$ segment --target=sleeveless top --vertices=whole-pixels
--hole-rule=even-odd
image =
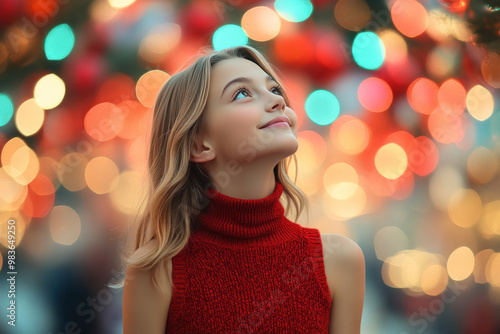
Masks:
[[[284,215],[284,209],[279,200],[283,191],[282,185],[277,181],[273,193],[264,198],[247,200],[227,196],[211,188],[207,192],[210,202],[195,222],[188,244],[172,260],[173,293],[168,315],[166,333],[328,333],[331,299],[324,268],[321,237],[317,229],[304,227],[287,219]]]

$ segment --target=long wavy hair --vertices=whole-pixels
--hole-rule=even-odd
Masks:
[[[156,287],[164,290],[162,282],[166,277],[173,287],[172,275],[167,275],[166,261],[180,252],[188,242],[194,221],[210,201],[206,190],[213,185],[211,179],[201,166],[190,160],[190,154],[195,137],[201,133],[204,125],[204,111],[207,103],[212,67],[223,60],[234,58],[242,58],[252,61],[275,79],[282,86],[272,66],[260,52],[250,46],[239,46],[218,51],[208,51],[188,67],[174,75],[166,82],[159,92],[154,108],[153,114],[150,145],[148,154],[146,191],[143,200],[144,208],[137,223],[133,246],[123,258],[123,264],[152,270],[153,283]],[[292,160],[297,168],[297,162],[295,154],[279,162],[273,170],[276,180],[282,184],[284,201],[285,215],[289,214],[293,208],[296,222],[304,208],[308,208],[307,197],[288,175],[287,170]],[[283,93],[286,104],[289,106],[289,98]],[[297,176],[296,167],[295,180]]]

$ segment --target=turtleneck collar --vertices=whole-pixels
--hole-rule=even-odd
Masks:
[[[287,239],[291,236],[296,234],[297,230],[300,226],[287,220],[284,214],[284,208],[280,201],[280,198],[283,192],[283,187],[281,183],[276,181],[275,189],[269,196],[259,199],[241,199],[228,196],[221,193],[212,188],[207,189],[207,195],[209,199],[209,203],[207,207],[200,215],[198,221],[198,227],[201,227],[201,234],[207,240],[220,244],[229,244],[233,246],[237,244],[253,243],[262,244]]]

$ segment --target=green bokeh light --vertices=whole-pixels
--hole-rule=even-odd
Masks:
[[[0,93],[0,126],[3,126],[9,122],[12,117],[14,110],[13,104],[10,98],[6,94]]]
[[[338,100],[335,95],[325,90],[316,90],[310,94],[305,103],[305,109],[308,116],[313,122],[319,125],[326,125],[330,124],[336,120],[340,113],[340,105]]]
[[[229,47],[233,47],[248,44],[248,37],[246,33],[240,26],[232,24],[227,24],[229,25],[224,25],[217,29],[214,33],[212,41],[214,50],[218,51]]]
[[[52,60],[61,60],[68,56],[72,50],[74,46],[75,42],[75,37],[72,30],[70,26],[66,24],[60,24],[52,29],[48,34],[45,40],[44,48],[46,55],[47,59]]]
[[[312,13],[313,9],[312,3],[308,0],[275,0],[274,6],[279,15],[284,19],[291,22],[301,22],[309,18]]]
[[[353,57],[356,63],[361,67],[370,70],[374,70],[378,68],[383,64],[385,57],[385,49],[383,44],[379,37],[375,33],[371,32],[363,32],[358,34],[355,38],[353,42],[352,49]]]

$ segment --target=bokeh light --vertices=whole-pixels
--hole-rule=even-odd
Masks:
[[[449,77],[453,75],[459,65],[459,55],[460,55],[459,51],[456,47],[452,46],[444,45],[438,45],[430,52],[427,58],[426,64],[427,70],[430,76],[441,80]]]
[[[140,204],[143,194],[141,191],[141,185],[143,185],[143,181],[140,174],[135,171],[124,171],[119,176],[118,183],[109,194],[114,207],[120,212],[131,215],[139,211]]]
[[[500,286],[500,253],[496,252],[492,254],[488,260],[485,270],[486,278],[488,282],[492,285],[496,286]]]
[[[325,188],[329,195],[336,199],[340,200],[344,200],[352,196],[356,191],[358,187],[358,175],[356,171],[353,167],[348,164],[344,163],[337,163],[328,167],[324,173],[323,178],[323,183]]]
[[[140,43],[138,53],[139,57],[152,64],[160,63],[177,47],[181,40],[181,28],[178,24],[172,23],[165,23],[167,24],[160,25],[156,27],[151,31],[148,34]]]
[[[371,77],[363,81],[360,85],[358,89],[358,97],[360,102],[363,107],[370,111],[377,112],[381,112],[385,111],[389,108],[392,103],[393,99],[393,95],[392,91],[390,87],[384,80],[375,77]]]
[[[310,0],[275,0],[274,6],[278,14],[284,19],[291,22],[301,22],[307,19],[311,15],[313,10],[313,6]]]
[[[450,114],[457,115],[463,113],[466,107],[466,101],[467,93],[464,87],[461,83],[454,79],[447,79],[440,87],[438,93],[438,98],[439,104],[442,109],[445,113]]]
[[[470,178],[475,182],[479,184],[484,184],[490,182],[495,176],[497,172],[498,164],[497,158],[493,152],[484,146],[480,146],[472,151],[469,156],[467,160],[467,172]]]
[[[214,50],[221,50],[225,48],[233,47],[241,45],[246,45],[248,42],[248,37],[246,33],[240,26],[232,24],[221,26],[221,27],[217,29],[213,35],[212,43]]]
[[[483,207],[482,214],[479,227],[481,233],[486,239],[497,238],[500,234],[500,223],[499,225],[500,217],[500,200],[496,200],[485,204]]]
[[[355,61],[359,66],[365,69],[372,70],[378,69],[383,63],[385,58],[385,49],[383,44],[379,37],[375,33],[371,32],[362,32],[357,34],[353,42],[352,47],[352,54]]]
[[[92,107],[85,116],[84,123],[86,132],[93,138],[99,141],[108,141],[115,137],[120,132],[123,127],[124,116],[122,110],[114,104],[107,102],[103,102]]]
[[[429,175],[430,173],[434,171],[438,164],[439,158],[439,152],[437,147],[435,143],[429,138],[425,136],[419,136],[413,140],[409,143],[406,149],[408,156],[408,166],[411,171],[418,175],[423,176]]]
[[[476,85],[469,90],[466,97],[466,105],[469,112],[476,120],[483,121],[489,118],[493,114],[494,108],[494,100],[492,94],[484,87],[480,85]]]
[[[489,85],[495,88],[500,88],[500,54],[493,52],[489,52],[483,60],[481,64],[481,72],[483,77]]]
[[[85,175],[85,171],[88,160],[86,156],[82,154],[77,152],[72,152],[74,153],[69,153],[62,157],[59,163],[58,168],[57,174],[60,182],[64,187],[70,191],[75,192],[80,190],[86,187]]]
[[[75,43],[75,37],[71,28],[68,24],[60,24],[50,30],[46,37],[44,46],[45,52],[47,59],[52,60],[61,60],[65,58],[69,55],[73,48]]]
[[[8,123],[11,119],[14,111],[14,107],[10,97],[6,94],[2,93],[0,93],[0,126],[3,126]]]
[[[6,172],[4,168],[0,168],[0,179],[2,186],[0,190],[0,212],[7,212],[19,210],[24,203],[28,194],[27,186],[22,185],[17,182],[8,174]]]
[[[451,166],[442,166],[432,173],[429,182],[429,191],[431,199],[434,205],[441,210],[448,210],[448,204],[452,196],[457,190],[465,186],[465,182],[461,175],[457,169]]]
[[[394,143],[390,143],[381,147],[377,152],[375,156],[375,165],[377,170],[380,174],[386,178],[391,180],[396,179],[403,175],[406,170],[408,165],[408,161],[406,153],[402,147]]]
[[[335,6],[334,13],[336,22],[344,28],[353,31],[360,31],[367,25],[371,18],[370,8],[367,3],[363,0],[338,0]]]
[[[166,72],[159,70],[152,70],[142,75],[137,82],[135,90],[136,92],[137,98],[144,106],[148,107],[152,107],[160,90],[170,77]]]
[[[65,95],[66,89],[64,82],[61,78],[54,74],[50,74],[41,78],[36,84],[34,88],[34,98],[37,104],[45,110],[52,109],[59,105],[63,99]]]
[[[299,131],[297,137],[299,147],[295,154],[297,159],[297,166],[292,163],[287,171],[294,181],[297,172],[297,179],[296,183],[309,196],[318,193],[319,187],[314,180],[321,176],[318,172],[321,168],[326,158],[327,150],[327,146],[322,136],[313,131]]]
[[[326,157],[327,149],[326,144],[324,140],[320,135],[315,132],[311,131],[302,131],[298,133],[297,138],[299,143],[299,147],[296,153],[299,165],[300,165],[300,170],[304,172],[311,172],[315,171],[320,168]]]
[[[351,154],[353,155],[358,154],[364,151],[370,142],[370,131],[365,122],[353,116],[347,115],[342,115],[332,125],[330,129],[330,136],[335,146],[341,151],[347,154]]]
[[[55,190],[49,178],[43,174],[38,173],[33,180],[28,186],[28,194],[22,207],[22,212],[27,216],[37,218],[42,218],[48,215],[54,204],[55,200]]]
[[[16,113],[15,120],[16,126],[19,131],[25,136],[30,136],[38,132],[42,126],[45,118],[45,111],[36,103],[35,99],[29,99],[20,105]]]
[[[427,121],[428,128],[433,138],[440,142],[445,144],[454,143],[458,142],[464,138],[465,132],[463,121],[461,115],[447,112],[442,109],[438,107],[431,113]]]
[[[414,110],[422,114],[429,115],[438,105],[438,97],[439,87],[436,83],[431,80],[427,78],[418,78],[413,81],[408,88],[407,93],[407,98],[410,105]]]
[[[457,189],[450,198],[448,206],[448,213],[451,220],[457,225],[464,228],[471,227],[478,222],[481,216],[482,205],[482,201],[479,195],[472,189]]]
[[[432,296],[437,296],[443,292],[446,288],[448,284],[448,277],[447,270],[441,265],[437,264],[433,264],[424,269],[422,273],[421,282],[422,289],[425,294]]]
[[[263,6],[259,6],[249,9],[243,16],[241,22],[241,26],[247,34],[249,38],[261,42],[270,40],[277,36],[280,31],[281,25],[281,21],[277,13],[268,7]]]
[[[340,107],[339,102],[335,95],[325,90],[316,90],[310,94],[306,100],[305,105],[305,109],[308,116],[313,122],[319,125],[326,125],[330,124],[336,120],[340,113]]]
[[[391,18],[396,28],[404,35],[412,38],[422,34],[426,30],[428,22],[427,12],[424,6],[417,1],[413,0],[396,0],[391,7]]]
[[[124,8],[129,6],[135,2],[137,0],[108,0],[110,5],[115,8]]]
[[[456,249],[451,253],[448,259],[447,263],[447,267],[448,273],[451,278],[456,281],[460,281],[465,279],[471,275],[473,271],[474,267],[474,255],[470,248],[464,246]]]
[[[474,272],[473,270],[474,278],[475,282],[478,283],[483,284],[488,283],[485,275],[486,267],[488,261],[491,255],[495,253],[492,249],[484,249],[479,252],[475,255],[474,262]]]
[[[342,200],[336,199],[328,194],[324,195],[322,203],[325,212],[331,219],[336,220],[344,220],[348,219],[362,215],[366,207],[367,203],[367,196],[366,192],[363,187],[359,185],[354,185],[354,190],[352,193],[352,195]]]
[[[400,251],[394,255],[387,258],[382,267],[382,278],[387,285],[395,288],[408,289],[417,293],[425,293],[429,295],[437,295],[443,291],[446,287],[448,282],[447,277],[446,270],[442,265],[442,260],[438,255],[420,250],[407,249]]]
[[[78,239],[80,235],[81,231],[81,222],[80,218],[78,214],[75,210],[70,207],[63,205],[58,205],[53,208],[51,212],[49,217],[50,227],[50,234],[54,242],[64,245],[68,246],[74,244]]]
[[[385,60],[388,63],[400,63],[406,61],[408,56],[408,47],[405,40],[398,32],[391,29],[384,29],[377,34],[383,43],[386,55]]]
[[[115,163],[110,159],[106,157],[96,157],[88,162],[86,166],[85,173],[85,177],[87,185],[91,190],[97,194],[103,194],[108,193],[116,187],[118,183],[118,179],[119,171]]]

